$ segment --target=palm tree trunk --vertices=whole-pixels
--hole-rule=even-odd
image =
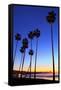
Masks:
[[[19,68],[19,72],[21,68],[22,59],[23,57],[23,53],[21,56],[21,60]]]
[[[32,59],[32,55],[30,55],[30,79],[31,77],[31,67]]]
[[[22,79],[23,70],[24,64],[25,56],[25,52],[24,50],[23,62],[22,63],[21,73],[21,77]]]
[[[30,63],[27,71],[29,71],[30,68],[30,73],[29,78],[31,78],[31,69],[32,59],[32,55],[30,55]],[[31,40],[31,51],[32,49],[32,38]],[[27,75],[26,73],[25,78]]]
[[[13,68],[14,66],[14,65],[16,54],[17,49],[18,41],[16,43],[15,52],[13,60]]]
[[[27,72],[28,72],[30,68],[30,64],[27,70]],[[25,74],[25,79],[27,76],[27,74]]]
[[[32,49],[32,38],[31,40],[31,51]]]
[[[32,60],[32,56],[30,54],[30,62],[27,72],[30,70],[30,73],[29,78],[31,78],[31,66]],[[27,75],[26,73],[25,78]]]
[[[52,54],[53,66],[53,81],[55,81],[55,70],[54,59],[54,53],[53,42],[53,34],[52,23],[51,24],[51,38],[52,50]]]
[[[32,59],[32,55],[30,55],[30,79],[31,77],[31,65]],[[32,38],[31,40],[31,51],[32,49]]]
[[[36,40],[36,48],[35,59],[35,66],[34,75],[34,79],[36,79],[36,66],[37,60],[37,56],[38,44],[38,37]]]

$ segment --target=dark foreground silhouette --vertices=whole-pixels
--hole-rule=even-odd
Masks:
[[[22,78],[12,78],[12,82],[10,82],[11,86],[18,85],[28,85],[41,84],[48,84],[55,83],[59,83],[59,81],[55,80],[56,81],[50,80],[38,79],[25,78],[20,79]]]
[[[30,73],[31,72],[24,72],[23,70],[22,74],[25,75],[25,77],[18,77],[18,74],[21,72],[17,71],[13,71],[13,73],[14,77],[13,75],[11,79],[10,77],[10,82],[8,83],[12,86],[21,85],[28,85],[41,84],[48,84],[55,83],[59,83],[59,81],[57,80],[52,81],[54,80],[42,79],[39,78],[38,80],[36,77],[36,80],[33,76],[33,78],[28,77],[26,78],[26,75]],[[40,73],[42,74],[42,72],[37,72],[37,74],[41,74]],[[44,74],[48,73],[49,72],[44,72]],[[34,74],[34,72],[31,73]],[[15,77],[15,75],[16,75],[16,76]]]

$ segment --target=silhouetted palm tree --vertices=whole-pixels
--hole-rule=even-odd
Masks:
[[[36,66],[37,60],[37,56],[38,44],[38,39],[40,36],[40,31],[41,30],[37,29],[34,31],[34,35],[36,38],[36,48],[35,59],[35,64],[34,75],[34,79],[36,79]]]
[[[19,72],[21,68],[21,65],[23,57],[24,50],[25,50],[23,46],[22,48],[21,46],[20,51],[22,55],[21,56],[21,60],[19,68]]]
[[[32,41],[34,36],[32,30],[28,35],[28,37],[31,41],[31,48],[29,52],[30,58],[30,67],[29,65],[30,71],[30,79],[31,77],[31,69],[32,57],[33,53],[32,46]]]
[[[23,59],[22,64],[21,73],[21,77],[22,79],[22,74],[24,65],[24,61],[25,57],[26,48],[28,48],[28,39],[26,38],[24,38],[22,42],[24,51]]]
[[[54,11],[50,11],[52,12],[49,12],[47,17],[46,18],[48,22],[51,26],[51,40],[52,50],[52,54],[53,66],[53,81],[55,81],[55,71],[54,58],[54,53],[53,40],[53,23],[55,22],[56,16],[55,18],[56,14],[55,15]]]
[[[31,77],[31,66],[32,60],[33,50],[31,48],[29,52],[30,58],[30,64],[29,69],[30,67],[30,79]]]
[[[18,32],[15,36],[16,43],[15,52],[13,60],[13,67],[14,65],[16,54],[18,42],[19,41],[21,40],[21,36]]]

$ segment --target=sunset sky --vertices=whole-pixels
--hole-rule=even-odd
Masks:
[[[56,7],[57,8],[41,7],[33,7],[29,6],[31,7],[25,6],[14,6],[13,9],[13,26],[14,24],[13,29],[14,29],[13,32],[14,30],[13,37],[13,44],[14,48],[13,49],[13,54],[14,56],[15,46],[16,46],[15,35],[16,33],[20,33],[22,38],[21,41],[18,42],[18,46],[16,55],[14,69],[18,70],[21,59],[21,54],[19,50],[22,45],[21,43],[23,38],[26,38],[24,37],[28,38],[28,34],[31,31],[37,28],[40,30],[41,34],[39,38],[38,50],[37,63],[37,71],[42,71],[42,72],[46,71],[50,72],[48,71],[52,71],[52,60],[51,45],[51,31],[50,31],[51,29],[50,24],[47,22],[46,17],[49,14],[47,13],[53,10],[56,14],[56,19],[53,25],[53,31],[54,47],[54,51],[55,67],[56,67],[55,69],[57,72],[58,68],[58,8]],[[30,58],[28,53],[30,48],[30,40],[28,39],[29,41],[29,46],[27,50],[26,51],[25,61],[24,66],[25,69],[23,70],[27,70],[28,66],[29,66]],[[33,41],[33,48],[34,52],[32,64],[32,71],[34,70],[35,56],[36,39],[37,38],[34,38]]]

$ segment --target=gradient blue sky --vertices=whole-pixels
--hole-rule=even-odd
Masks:
[[[46,16],[48,15],[48,11],[49,13],[52,9],[56,14],[56,19],[54,24],[53,25],[53,31],[54,47],[54,51],[55,65],[58,66],[58,8],[46,7],[33,7],[29,6],[31,7],[25,6],[14,6],[13,9],[13,24],[14,22],[13,26],[14,24],[13,29],[14,29],[13,38],[13,43],[14,47],[13,54],[14,54],[16,44],[15,37],[14,37],[16,33],[20,33],[22,37],[22,39],[26,37],[28,38],[28,34],[29,32],[37,28],[40,30],[41,34],[39,38],[38,52],[37,67],[52,67],[52,61],[51,46],[51,30],[50,32],[51,28],[50,25],[46,20]],[[18,42],[18,46],[16,56],[15,63],[15,67],[19,67],[19,65],[21,58],[21,52],[20,54],[19,50],[22,45],[21,43],[22,41],[22,40]],[[28,52],[29,52],[30,46],[30,40],[28,39],[29,41],[29,47],[26,51],[25,61],[24,66],[28,67],[27,66],[29,65],[30,59]],[[34,37],[33,42],[33,50],[35,51],[35,47],[36,41],[35,43],[36,39]],[[34,67],[35,57],[35,53],[34,54],[33,56],[32,67]]]

